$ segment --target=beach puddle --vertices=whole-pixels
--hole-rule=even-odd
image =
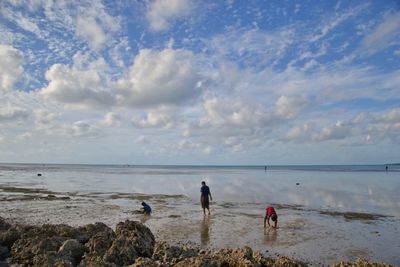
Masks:
[[[325,215],[336,217],[342,217],[349,221],[354,220],[358,220],[366,222],[374,221],[388,217],[389,216],[384,215],[367,213],[351,212],[347,212],[329,211],[319,211],[320,214]]]

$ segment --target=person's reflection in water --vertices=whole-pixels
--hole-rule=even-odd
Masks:
[[[277,238],[277,230],[276,228],[268,227],[269,228],[264,228],[264,243],[270,246],[271,246],[276,242]]]
[[[203,247],[208,245],[210,237],[210,217],[204,217],[202,221],[201,220],[200,235],[201,246],[203,246]]]
[[[140,218],[140,222],[143,224],[152,217],[150,215],[145,213],[146,214],[143,214]]]

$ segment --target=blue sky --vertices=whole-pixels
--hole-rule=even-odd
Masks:
[[[369,1],[218,1],[183,0],[100,1],[2,0],[0,6],[0,162],[160,164],[358,164],[400,162],[400,59],[400,3],[393,0]]]

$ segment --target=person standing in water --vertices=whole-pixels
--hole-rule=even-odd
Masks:
[[[205,181],[202,181],[202,186],[200,190],[201,194],[201,199],[200,197],[201,203],[201,207],[202,205],[204,215],[206,215],[205,209],[209,210],[208,211],[209,216],[210,215],[209,202],[209,198],[212,202],[212,198],[209,187],[206,185]]]

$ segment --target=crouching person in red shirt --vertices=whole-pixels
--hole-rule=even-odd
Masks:
[[[274,226],[271,227],[278,228],[277,225],[278,221],[278,217],[274,208],[270,206],[266,208],[266,212],[264,220],[264,227],[266,227],[266,221],[268,224],[268,226],[271,226],[269,221],[270,219],[274,222]]]

